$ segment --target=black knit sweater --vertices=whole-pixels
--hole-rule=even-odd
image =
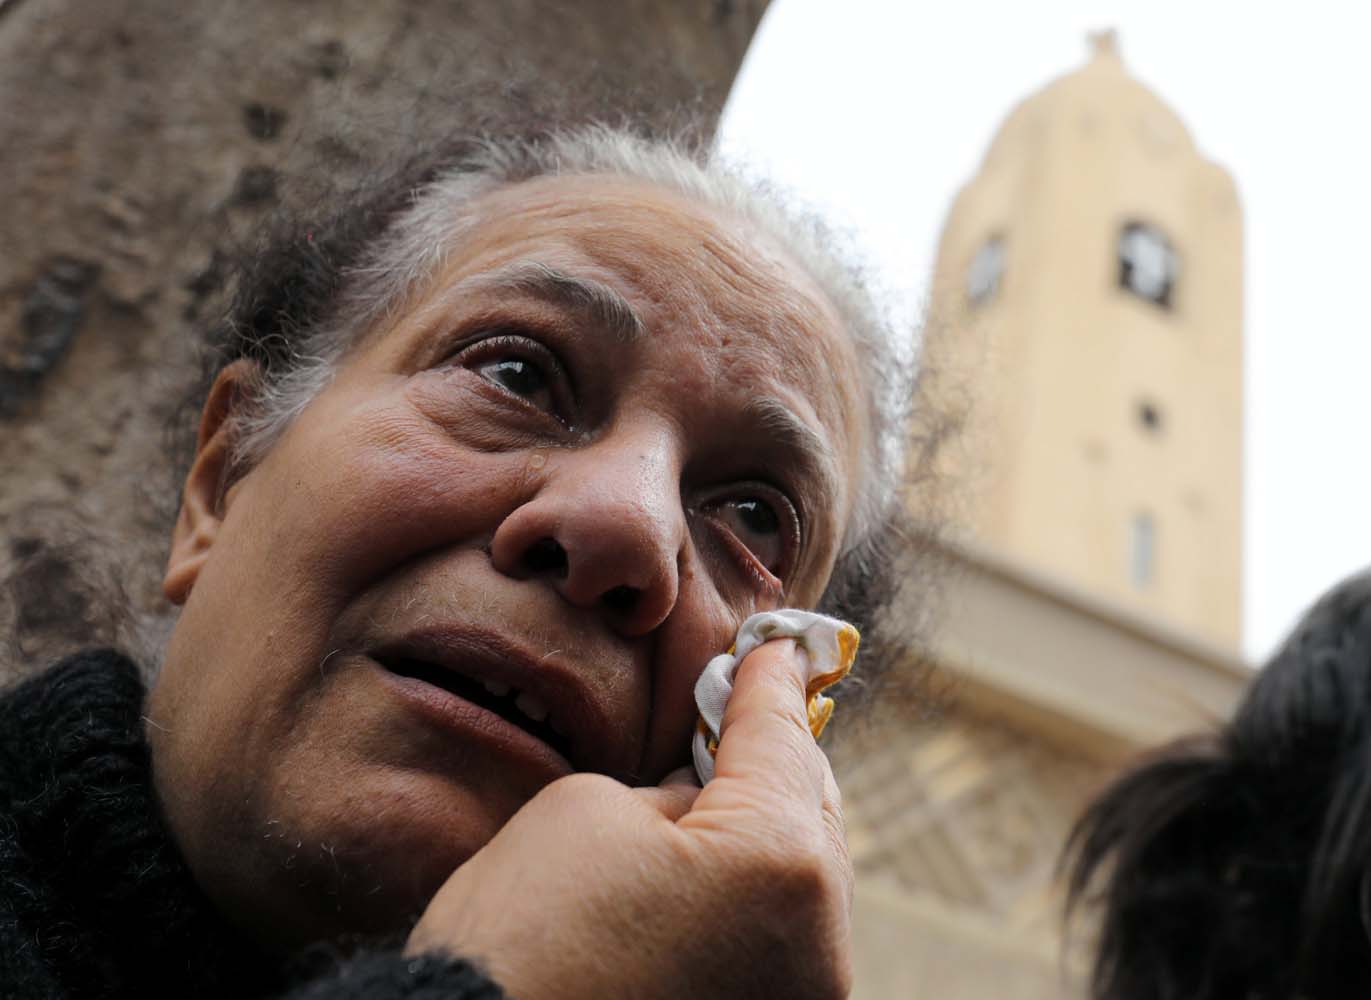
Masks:
[[[288,996],[293,1000],[438,1000],[499,1000],[504,994],[468,961],[435,957],[406,959],[396,950],[365,951],[344,960],[319,949],[282,967],[226,926],[197,888],[162,819],[152,787],[149,755],[141,720],[145,692],[136,667],[119,653],[101,650],[76,655],[0,696],[0,996],[20,1000],[73,1000],[162,997],[249,998]]]

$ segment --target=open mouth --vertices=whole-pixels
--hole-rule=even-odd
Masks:
[[[548,708],[532,696],[501,682],[489,681],[481,682],[434,664],[414,659],[380,660],[385,668],[398,675],[415,679],[441,689],[495,714],[549,746],[565,759],[570,760],[570,741],[550,725]]]

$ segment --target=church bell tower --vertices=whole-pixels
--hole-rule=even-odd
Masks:
[[[966,435],[952,460],[966,495],[964,525],[972,540],[1031,568],[1230,649],[1240,642],[1242,498],[1242,216],[1234,184],[1226,170],[1203,158],[1176,113],[1125,71],[1113,33],[1101,33],[1087,64],[1028,98],[1011,113],[991,144],[979,171],[957,195],[942,235],[924,351],[934,391],[965,401]]]

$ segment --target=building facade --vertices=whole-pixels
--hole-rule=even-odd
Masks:
[[[1054,82],[1015,108],[995,137],[976,176],[961,190],[948,215],[937,264],[926,356],[946,392],[965,394],[967,428],[955,477],[968,487],[967,529],[976,542],[1215,642],[1237,647],[1241,630],[1242,344],[1242,218],[1233,181],[1225,170],[1202,157],[1180,119],[1125,69],[1112,34],[1103,34],[1086,66]]]
[[[1236,655],[1241,619],[1241,216],[1232,179],[1201,156],[1180,119],[1125,70],[1112,34],[1096,36],[1088,64],[1030,96],[1007,117],[979,170],[953,202],[942,237],[924,353],[931,403],[958,411],[966,423],[943,472],[959,489],[942,624],[929,652],[948,685],[947,706],[935,720],[892,717],[834,749],[858,880],[854,925],[858,999],[932,997],[948,1000],[1041,1000],[1084,996],[1090,950],[1090,920],[1065,940],[1056,867],[1072,823],[1090,796],[1141,751],[1229,716],[1250,675]]]

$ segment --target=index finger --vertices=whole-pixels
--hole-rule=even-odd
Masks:
[[[826,763],[810,731],[806,703],[806,665],[793,640],[779,639],[764,643],[740,662],[720,729],[720,740],[715,760],[715,776],[696,799],[696,810],[749,807],[782,799],[809,804],[817,811],[823,804]]]

